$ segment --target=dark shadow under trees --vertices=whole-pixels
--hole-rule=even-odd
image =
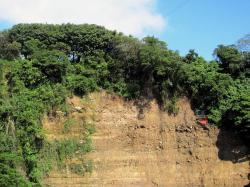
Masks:
[[[227,161],[232,161],[233,163],[237,163],[241,162],[250,161],[250,149],[247,145],[247,142],[244,141],[239,134],[230,129],[222,128],[221,128],[218,135],[216,145],[217,146],[219,150],[218,155],[219,159]]]

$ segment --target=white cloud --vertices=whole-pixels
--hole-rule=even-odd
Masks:
[[[0,0],[0,19],[14,23],[74,23],[78,24],[83,23],[92,23],[105,26],[106,28],[123,32],[126,34],[130,34],[138,36],[142,36],[146,34],[155,34],[163,30],[166,25],[166,20],[158,13],[154,10],[154,6],[157,0]]]

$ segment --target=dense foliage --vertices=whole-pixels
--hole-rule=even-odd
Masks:
[[[102,27],[94,25],[74,25],[70,24],[60,25],[26,24],[20,24],[7,31],[0,33],[0,93],[0,166],[0,186],[16,186],[17,183],[24,186],[35,184],[39,185],[41,177],[48,169],[40,169],[41,153],[46,153],[46,147],[50,147],[46,143],[41,125],[41,119],[43,115],[63,106],[66,98],[69,94],[83,95],[89,92],[99,89],[104,89],[114,92],[128,99],[138,99],[142,98],[151,99],[156,98],[162,108],[172,114],[178,113],[176,102],[179,96],[186,96],[190,98],[193,108],[205,111],[211,123],[233,129],[245,137],[249,139],[250,121],[250,83],[249,79],[250,69],[250,51],[241,51],[234,46],[226,46],[220,45],[215,51],[216,61],[207,62],[192,50],[183,58],[175,51],[168,49],[165,43],[153,37],[147,37],[141,40],[108,30]],[[56,146],[62,150],[65,144]],[[66,154],[67,150],[60,152],[60,154]]]

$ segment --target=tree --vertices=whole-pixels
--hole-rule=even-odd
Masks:
[[[25,56],[29,55],[37,46],[43,49],[56,50],[60,50],[66,54],[70,58],[72,62],[80,62],[82,56],[90,55],[97,50],[109,51],[113,38],[116,33],[108,30],[101,26],[86,24],[79,25],[69,24],[58,25],[46,24],[18,24],[8,31],[9,38],[14,41],[21,43],[22,48],[21,53]],[[28,42],[31,40],[33,42]]]
[[[197,60],[198,56],[199,55],[195,52],[196,51],[192,49],[190,50],[189,50],[188,54],[185,56],[183,60],[185,61],[183,62],[189,63],[189,64]]]
[[[26,59],[31,59],[33,54],[38,53],[39,53],[39,50],[42,50],[44,47],[42,43],[37,39],[33,39],[33,38],[29,40],[24,42],[24,43],[22,47],[22,53]]]
[[[44,76],[39,68],[33,66],[33,61],[23,60],[22,61],[18,61],[18,62],[13,73],[14,75],[18,76],[18,79],[22,80],[24,84],[27,88],[31,88],[31,89],[36,87],[45,82],[45,78],[47,78]]]
[[[236,45],[239,50],[243,51],[250,52],[250,34],[245,35],[243,38],[242,38],[238,40]]]
[[[232,127],[245,134],[249,139],[250,137],[249,133],[250,131],[250,95],[249,97],[250,89],[250,79],[246,79],[240,82],[238,80],[236,86],[237,90],[231,94],[231,98],[232,97],[230,106],[226,112],[225,112],[223,118],[224,116],[223,122],[226,124],[231,124],[231,128]]]
[[[34,64],[33,66],[39,69],[42,73],[45,76],[51,81],[56,83],[57,82],[62,82],[64,77],[66,73],[66,69],[69,62],[68,61],[68,57],[63,53],[59,51],[55,50],[50,51],[44,50],[40,51],[39,51],[35,54],[34,55]]]
[[[241,53],[234,47],[236,46],[229,46],[219,45],[218,48],[215,49],[214,54],[215,54],[220,65],[224,73],[229,73],[233,75],[233,76],[237,76],[243,71],[244,67],[243,57]]]
[[[69,89],[73,90],[74,93],[81,96],[90,92],[96,90],[97,86],[95,80],[92,78],[88,78],[82,75],[71,75],[67,77],[67,85]]]
[[[0,125],[0,137],[1,135],[0,142],[0,186],[4,187],[13,186],[20,186],[24,187],[27,186],[31,186],[29,182],[25,179],[25,177],[20,174],[16,169],[22,160],[21,156],[20,155],[17,150],[17,143],[15,138],[12,133],[11,137],[8,133],[4,133],[3,131],[7,132],[6,129],[7,127]]]
[[[13,60],[19,57],[20,54],[21,44],[15,41],[11,42],[10,41],[6,32],[0,32],[0,58],[6,59],[9,60]]]

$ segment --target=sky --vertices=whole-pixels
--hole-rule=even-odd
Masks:
[[[92,23],[105,26],[107,29],[115,30],[141,38],[148,35],[155,36],[166,42],[169,48],[174,50],[178,50],[181,55],[185,55],[190,49],[194,49],[201,56],[208,60],[213,60],[212,52],[220,44],[230,45],[235,43],[242,37],[250,32],[250,14],[250,0],[10,0],[0,0],[0,30],[7,29],[13,25],[19,23],[74,23],[78,24],[83,23]]]

